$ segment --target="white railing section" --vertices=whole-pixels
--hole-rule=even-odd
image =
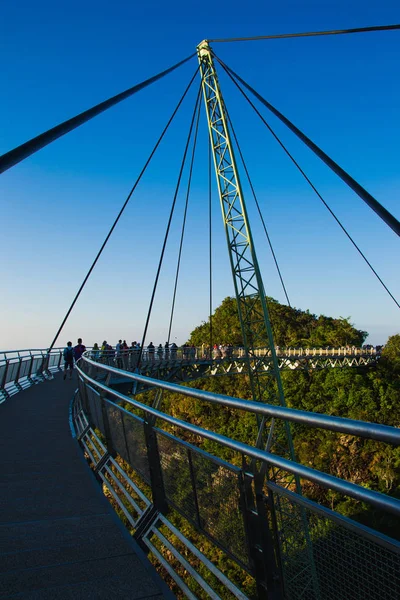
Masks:
[[[63,348],[53,348],[49,355],[47,349],[29,349],[0,351],[0,403],[16,393],[34,384],[51,378],[54,373],[63,369],[64,364],[63,355]],[[172,345],[168,347],[143,348],[141,355],[141,363],[149,365],[180,361],[187,364],[204,361],[212,361],[216,364],[245,358],[245,351],[243,347],[222,345],[211,350],[206,345],[198,346],[186,346],[176,347]],[[359,348],[352,346],[316,348],[288,347],[283,348],[278,346],[275,348],[278,358],[337,357],[368,357],[372,359],[380,357],[381,347],[369,347]],[[128,348],[116,353],[115,348],[104,350],[94,350],[88,347],[91,358],[101,363],[113,365],[126,370],[132,370],[136,368],[140,352],[139,348]],[[256,348],[252,354],[256,357],[271,357],[271,352],[269,348]]]

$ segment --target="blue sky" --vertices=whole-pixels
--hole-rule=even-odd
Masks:
[[[3,57],[2,74],[0,154],[79,112],[147,78],[189,55],[203,38],[244,36],[386,24],[399,22],[398,2],[325,1],[272,3],[231,1],[208,7],[194,2],[147,3],[73,1],[56,3],[39,0],[33,4],[24,0],[1,5],[0,14],[0,50]],[[196,60],[32,156],[0,177],[2,259],[0,269],[2,283],[0,349],[48,346],[111,224],[196,67]],[[213,45],[217,54],[287,116],[367,188],[394,215],[399,218],[399,96],[400,31],[329,37]],[[400,330],[398,310],[320,203],[222,72],[221,84],[263,211],[293,306],[332,316],[350,316],[356,326],[371,333],[369,340],[376,345]],[[58,341],[62,345],[81,336],[89,346],[94,342],[140,339],[197,89],[196,83],[125,213]],[[262,108],[261,112],[280,135],[397,298],[400,294],[398,272],[399,240],[365,204]],[[183,344],[192,328],[208,317],[207,174],[207,131],[203,113],[172,338]],[[164,342],[167,334],[184,197],[184,185],[178,202],[147,341]],[[214,187],[214,307],[233,290],[220,212]],[[267,294],[284,302],[284,296],[250,197],[246,195]]]

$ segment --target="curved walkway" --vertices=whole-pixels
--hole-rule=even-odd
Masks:
[[[61,374],[56,374],[55,379],[34,386],[22,392],[0,405],[0,490],[0,598],[20,598],[24,600],[107,599],[159,600],[174,597],[119,520],[85,462],[83,455],[69,428],[69,405],[77,383],[75,374],[72,381],[63,381]]]

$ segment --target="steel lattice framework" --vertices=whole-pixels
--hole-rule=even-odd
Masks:
[[[228,247],[247,365],[254,400],[275,403],[285,406],[284,392],[281,380],[264,286],[258,262],[230,135],[225,108],[210,48],[206,40],[198,46],[198,51],[203,91],[221,206]],[[262,364],[262,357],[256,355],[255,349],[261,346],[265,346],[265,356],[269,356],[272,366],[270,373],[276,382],[278,393],[271,400],[271,388],[270,381],[260,377],[260,370],[251,367],[255,364]],[[294,459],[293,446],[289,427],[286,423],[286,436],[290,457]],[[260,423],[260,430],[264,427],[265,423]]]
[[[254,400],[286,406],[264,286],[259,266],[229,130],[227,116],[210,46],[206,40],[197,46],[204,100],[207,116],[212,151],[226,237],[245,352],[245,360]],[[259,447],[265,444],[267,450],[279,449],[279,453],[287,456],[294,461],[295,457],[289,422],[283,421],[283,430],[276,427],[273,419],[270,424],[267,441],[264,436],[266,419],[258,420],[259,431],[256,443]],[[305,590],[309,589],[313,599],[320,599],[311,542],[306,519],[304,514],[301,519],[305,538],[307,540],[305,557],[307,557],[304,567],[304,582]],[[279,470],[272,469],[268,476],[286,487],[293,487],[301,494],[300,479]],[[262,377],[262,360],[255,354],[255,349],[267,343],[266,354],[270,354],[272,365],[271,378]],[[261,491],[264,477],[268,474],[266,466],[258,472],[255,465],[256,486]],[[284,536],[289,535],[293,525],[290,517],[284,519],[286,524],[283,528]],[[260,368],[252,368],[252,364],[260,365]],[[276,382],[277,394],[273,389]],[[259,597],[263,597],[261,589]],[[263,509],[257,506],[256,510]]]

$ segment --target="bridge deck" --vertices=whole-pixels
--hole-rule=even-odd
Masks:
[[[32,387],[0,405],[0,437],[2,448],[0,455],[0,598],[45,599],[149,599],[173,598],[171,593],[126,530],[103,495],[99,486],[86,465],[78,445],[71,435],[68,419],[69,404],[76,386],[76,379],[63,381],[61,375],[56,375],[55,379]]]

